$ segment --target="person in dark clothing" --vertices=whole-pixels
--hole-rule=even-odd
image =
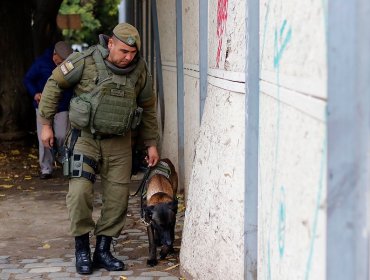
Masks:
[[[32,96],[34,105],[36,112],[36,120],[38,113],[38,106],[42,96],[42,92],[47,81],[55,67],[64,61],[73,51],[69,44],[63,41],[61,41],[55,44],[54,48],[47,48],[44,53],[34,61],[24,78],[24,85],[26,86],[28,93]],[[73,94],[73,91],[69,89],[64,91],[58,105],[58,109],[54,119],[53,125],[56,141],[55,145],[61,155],[66,134],[69,128],[68,112],[70,100]],[[44,147],[40,138],[42,125],[37,120],[37,131],[39,143],[39,153],[40,175],[40,179],[48,179],[52,177],[54,158],[55,154],[48,148]]]

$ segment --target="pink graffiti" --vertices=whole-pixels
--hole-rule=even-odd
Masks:
[[[221,58],[222,40],[222,37],[224,33],[226,25],[227,17],[227,12],[228,0],[218,0],[217,13],[217,31],[218,45],[216,59],[216,67],[219,67],[219,63]]]

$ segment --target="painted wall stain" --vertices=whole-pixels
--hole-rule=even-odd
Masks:
[[[270,213],[274,212],[275,191],[277,183],[277,178],[278,162],[280,150],[280,131],[281,127],[280,123],[281,119],[280,104],[280,65],[287,47],[292,38],[292,28],[287,26],[287,20],[284,19],[279,29],[275,27],[274,38],[274,54],[273,65],[276,72],[276,84],[277,88],[276,93],[276,102],[277,106],[276,121],[276,132],[274,164],[272,183]],[[277,243],[280,258],[284,257],[285,245],[285,224],[286,218],[285,195],[285,190],[282,185],[281,193],[284,198],[280,200],[278,207],[278,245]],[[270,247],[272,219],[273,215],[271,213],[270,220],[270,224],[268,234],[267,254],[268,258],[267,265],[267,279],[272,279],[271,268],[271,256]]]
[[[280,257],[282,258],[284,254],[285,248],[285,239],[286,219],[286,209],[285,194],[285,190],[284,186],[281,186],[280,191],[280,199],[278,213],[278,240],[278,246]]]
[[[228,0],[218,0],[217,11],[217,33],[216,33],[218,40],[218,44],[216,58],[216,66],[218,69],[221,57],[222,43],[223,35],[225,31],[228,13],[227,14]]]

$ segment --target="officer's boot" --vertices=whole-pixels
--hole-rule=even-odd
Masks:
[[[96,238],[96,247],[93,256],[93,261],[94,267],[99,268],[104,268],[108,270],[109,271],[123,271],[125,268],[124,263],[116,258],[112,256],[111,252],[110,251],[110,247],[112,239],[112,237],[110,237],[102,235],[98,235]]]
[[[82,274],[92,274],[93,269],[92,268],[91,255],[89,243],[89,233],[80,236],[76,236],[75,239],[75,243],[76,269],[77,273]]]

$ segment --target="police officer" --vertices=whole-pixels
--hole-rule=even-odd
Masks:
[[[69,189],[66,200],[71,222],[71,232],[75,239],[76,271],[81,274],[91,274],[94,267],[120,271],[125,269],[124,263],[111,255],[110,248],[112,237],[118,237],[123,227],[128,205],[129,190],[127,185],[130,181],[131,169],[131,128],[136,125],[137,117],[133,124],[133,117],[142,111],[138,133],[147,148],[147,159],[149,167],[156,165],[159,159],[157,148],[158,132],[156,113],[156,97],[152,90],[152,81],[145,62],[139,55],[141,44],[139,33],[136,28],[126,23],[120,23],[113,30],[113,36],[99,35],[100,43],[80,53],[73,53],[59,66],[54,70],[45,87],[39,108],[42,125],[42,141],[45,146],[52,147],[54,138],[51,125],[61,93],[65,88],[73,88],[75,95],[70,104],[70,118],[72,129],[68,142],[70,157]],[[101,175],[103,203],[100,217],[96,222],[92,219],[93,203],[93,185],[98,169]],[[90,256],[89,233],[93,229],[96,236],[96,245],[92,261]]]

